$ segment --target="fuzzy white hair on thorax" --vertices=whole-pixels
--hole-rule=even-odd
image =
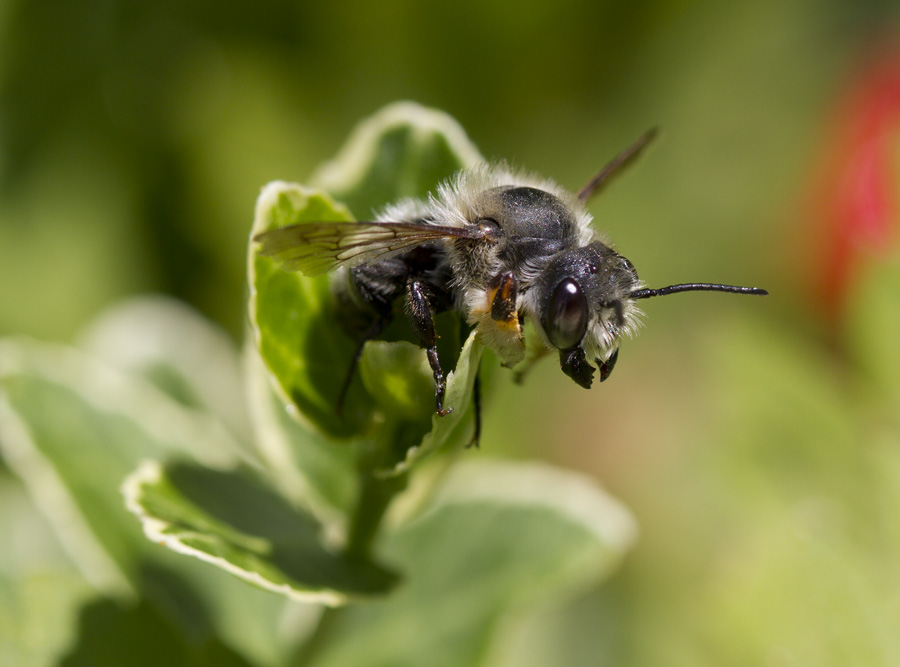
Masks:
[[[430,206],[441,224],[462,227],[484,217],[482,194],[486,191],[504,186],[530,187],[550,193],[562,201],[566,208],[572,212],[576,221],[579,245],[585,245],[598,239],[592,227],[592,218],[575,195],[552,180],[525,171],[512,169],[506,162],[480,164],[470,169],[461,171],[447,181],[442,182],[429,198]]]
[[[429,202],[421,199],[409,198],[405,198],[388,205],[381,209],[376,216],[376,220],[380,222],[409,222],[424,218],[429,217],[431,213],[431,207]]]

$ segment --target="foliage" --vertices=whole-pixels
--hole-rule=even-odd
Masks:
[[[587,478],[540,464],[515,464],[483,459],[474,449],[451,465],[472,432],[472,386],[483,352],[473,336],[464,342],[448,377],[447,402],[458,409],[443,419],[432,414],[433,392],[423,351],[405,341],[368,344],[343,417],[336,412],[336,394],[352,351],[331,308],[328,280],[300,278],[257,256],[250,241],[250,309],[254,343],[239,356],[206,321],[176,303],[155,299],[129,304],[103,317],[85,337],[81,349],[14,338],[0,342],[0,400],[3,458],[47,519],[49,536],[61,544],[53,600],[62,607],[48,627],[42,613],[17,614],[35,584],[26,565],[43,551],[39,544],[5,564],[0,616],[18,621],[4,628],[4,657],[20,664],[120,664],[126,651],[142,664],[495,664],[511,651],[507,637],[537,606],[592,585],[608,574],[634,538],[631,516]],[[421,193],[477,155],[460,130],[448,117],[410,105],[388,107],[364,126],[337,161],[321,172],[320,181],[358,207],[378,205],[404,193]],[[275,182],[261,194],[253,231],[306,220],[347,219],[351,213],[322,190]],[[120,639],[113,648],[102,640],[113,628]],[[49,637],[38,646],[32,640],[39,626]],[[461,324],[448,319],[448,342]],[[399,175],[383,183],[374,176]]]

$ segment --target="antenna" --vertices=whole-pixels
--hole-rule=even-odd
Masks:
[[[618,174],[621,170],[634,162],[646,147],[658,134],[658,128],[651,128],[640,137],[631,145],[615,157],[598,172],[577,194],[578,199],[583,203],[587,202],[591,197],[599,192],[608,182],[610,178]]]
[[[719,284],[701,283],[689,283],[685,284],[678,284],[655,289],[641,289],[632,291],[629,295],[631,299],[642,299],[659,296],[664,296],[681,292],[698,291],[708,291],[755,295],[759,295],[763,296],[768,295],[767,290],[754,287],[745,287]]]

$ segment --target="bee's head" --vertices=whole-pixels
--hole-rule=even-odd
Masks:
[[[587,388],[591,386],[596,368],[601,368],[601,382],[612,368],[620,336],[634,332],[638,324],[639,312],[631,295],[640,287],[636,271],[629,261],[601,242],[596,241],[586,246],[561,252],[550,261],[535,282],[532,291],[534,312],[547,343],[559,351],[562,370],[578,384]]]
[[[677,284],[655,289],[643,288],[632,263],[601,242],[596,241],[582,247],[563,251],[554,256],[535,280],[530,294],[532,310],[547,343],[559,350],[562,370],[578,384],[586,388],[591,386],[595,371],[600,368],[602,382],[611,372],[617,358],[619,341],[622,335],[632,335],[639,324],[640,311],[635,304],[636,300],[691,291],[710,291],[756,295],[767,295],[764,289],[709,283],[695,283]]]

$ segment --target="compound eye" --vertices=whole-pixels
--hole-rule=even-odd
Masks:
[[[566,350],[576,347],[584,336],[588,321],[588,306],[586,297],[577,282],[570,278],[566,278],[553,290],[544,318],[544,329],[551,343],[560,350]]]

